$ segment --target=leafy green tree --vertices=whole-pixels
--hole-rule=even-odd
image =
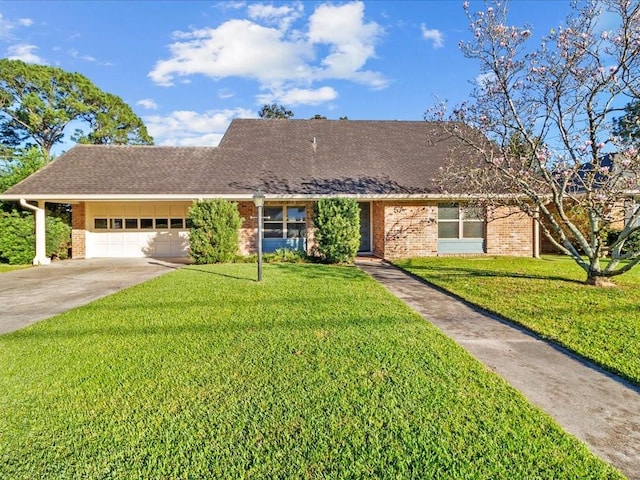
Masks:
[[[360,210],[356,200],[343,198],[332,198],[328,199],[321,199],[314,204],[314,211],[315,237],[317,244],[317,253],[321,261],[328,263],[347,263],[352,262],[356,255],[360,244]]]
[[[258,113],[259,117],[265,119],[274,119],[278,118],[283,119],[287,119],[293,117],[294,113],[290,110],[283,106],[274,103],[270,105],[265,104]]]
[[[25,145],[38,145],[42,150],[46,159],[50,158],[51,148],[63,139],[67,126],[74,121],[84,122],[89,130],[86,134],[82,131],[76,132],[75,139],[84,143],[143,144],[152,144],[153,140],[149,135],[143,122],[119,97],[102,91],[86,77],[78,73],[67,72],[57,67],[28,64],[19,60],[0,59],[0,140],[3,145],[14,148]]]
[[[18,183],[44,166],[46,162],[41,150],[37,147],[17,150],[14,155],[10,155],[7,159],[0,159],[0,192],[3,192],[12,186]]]
[[[191,224],[189,241],[190,245],[190,256],[196,264],[202,264],[221,263],[231,261],[237,255],[239,243],[238,230],[241,225],[241,218],[236,204],[222,199],[195,202],[188,211],[188,218]]]
[[[615,120],[614,133],[621,138],[622,141],[627,144],[631,144],[640,145],[640,100],[637,100],[626,105],[624,115]]]

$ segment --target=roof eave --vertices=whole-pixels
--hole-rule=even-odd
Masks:
[[[134,201],[141,202],[164,201],[192,201],[208,199],[224,199],[238,201],[249,201],[253,200],[253,194],[246,193],[228,194],[196,193],[198,194],[8,194],[0,195],[0,201],[19,201],[23,199],[29,201],[43,201],[53,203],[76,203],[85,201],[96,202],[117,202]],[[265,193],[265,199],[272,201],[312,201],[324,198],[352,198],[365,201],[391,200],[472,200],[486,197],[481,194],[460,194],[450,193],[444,194],[438,193],[400,194],[396,193],[382,194],[354,194],[338,193],[316,194],[273,194]],[[513,198],[510,194],[498,195],[503,198]],[[497,198],[493,194],[491,198]]]

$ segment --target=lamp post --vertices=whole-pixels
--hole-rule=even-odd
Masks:
[[[258,276],[257,280],[262,282],[262,238],[263,208],[265,200],[265,195],[261,192],[256,192],[253,196],[253,202],[257,208],[258,214],[258,222],[257,243],[258,265]]]

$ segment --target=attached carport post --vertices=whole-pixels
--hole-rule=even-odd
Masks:
[[[36,254],[33,260],[33,265],[45,265],[50,264],[51,260],[46,254],[46,234],[45,211],[45,201],[37,201],[37,206],[30,204],[24,199],[20,199],[20,205],[30,210],[34,211],[35,221],[36,247]]]

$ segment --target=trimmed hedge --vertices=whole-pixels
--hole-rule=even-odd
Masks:
[[[316,227],[315,236],[317,243],[317,255],[322,262],[329,263],[347,263],[352,262],[357,254],[360,243],[360,210],[356,200],[344,198],[333,198],[331,199],[322,199],[314,204],[314,222]]]
[[[189,253],[195,264],[203,264],[222,263],[232,261],[237,255],[239,243],[238,232],[242,221],[236,204],[222,199],[195,202],[188,211],[188,218],[191,224],[189,241],[190,245]]]

